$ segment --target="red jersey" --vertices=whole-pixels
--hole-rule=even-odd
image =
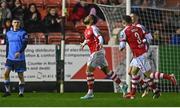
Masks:
[[[90,52],[91,54],[95,52],[100,50],[100,45],[98,37],[100,36],[100,31],[99,33],[100,30],[94,25],[93,25],[88,28],[86,28],[84,33],[85,39],[90,50]]]
[[[122,34],[120,41],[123,41],[128,43],[130,47],[130,48],[132,51],[134,57],[137,57],[145,53],[146,52],[147,52],[146,44],[143,42],[144,37],[145,39],[145,34],[141,28],[133,25],[130,25],[128,26],[122,31],[121,36]]]
[[[134,23],[133,25],[141,28],[145,34],[148,34],[149,33],[145,27],[139,23]]]

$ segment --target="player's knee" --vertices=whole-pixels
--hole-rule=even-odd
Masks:
[[[153,72],[150,71],[148,71],[144,73],[145,76],[149,78],[150,78],[150,74]]]
[[[132,68],[131,71],[132,76],[133,75],[137,75],[139,70],[138,68]]]
[[[87,66],[87,72],[92,72],[96,69],[95,68],[91,66]]]

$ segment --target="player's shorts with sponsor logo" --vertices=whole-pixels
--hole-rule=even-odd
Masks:
[[[151,67],[150,63],[147,57],[147,53],[142,54],[141,56],[135,57],[133,58],[130,64],[130,66],[137,67],[141,70],[142,73],[144,73],[150,70],[151,68]]]
[[[18,72],[22,72],[26,71],[26,62],[24,61],[19,61],[11,60],[7,59],[5,65],[5,67],[11,70],[12,71]]]
[[[100,50],[95,52],[91,54],[88,60],[87,65],[95,68],[96,67],[101,67],[101,68],[105,66],[108,66],[107,59],[106,61],[105,54],[105,50],[103,49]]]

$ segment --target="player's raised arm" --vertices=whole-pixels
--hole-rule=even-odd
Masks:
[[[104,40],[101,34],[100,29],[96,26],[92,26],[93,31],[94,35],[98,38],[100,47],[102,48],[103,46]]]
[[[98,37],[100,45],[101,43],[102,45],[104,41],[102,36],[100,32],[100,29],[95,26],[92,26],[94,35],[97,37]]]

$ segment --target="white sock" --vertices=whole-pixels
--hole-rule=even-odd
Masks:
[[[87,94],[93,94],[93,89],[89,89]]]

